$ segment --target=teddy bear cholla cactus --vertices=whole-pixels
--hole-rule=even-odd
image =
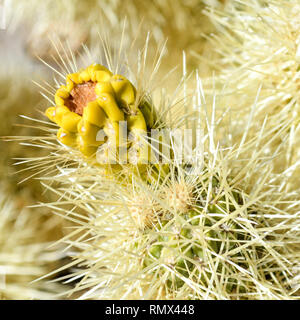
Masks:
[[[52,150],[50,155],[40,164],[58,170],[57,174],[50,172],[43,185],[58,195],[58,201],[44,205],[76,225],[74,230],[61,240],[72,247],[70,254],[75,261],[65,267],[76,266],[74,273],[62,278],[69,282],[81,278],[76,286],[64,294],[82,293],[80,298],[114,299],[245,299],[287,299],[296,294],[296,289],[290,288],[296,275],[292,273],[292,265],[300,261],[297,249],[297,209],[299,205],[292,194],[280,195],[279,185],[285,182],[282,175],[272,173],[272,156],[268,157],[269,144],[284,131],[284,124],[265,132],[263,127],[255,138],[248,139],[246,135],[237,147],[230,145],[230,137],[223,137],[223,148],[217,138],[220,121],[215,122],[214,113],[217,107],[212,105],[212,119],[207,115],[209,107],[202,105],[203,93],[199,84],[190,102],[185,96],[172,104],[163,95],[157,115],[160,125],[174,129],[189,123],[194,129],[199,125],[203,131],[202,143],[204,152],[203,162],[198,149],[194,150],[193,159],[200,160],[188,165],[180,164],[175,154],[165,166],[148,164],[141,175],[139,170],[133,170],[133,166],[121,165],[118,171],[104,171],[101,165],[91,161],[75,148],[56,143],[57,128],[50,126],[49,135],[39,138],[39,145]],[[58,183],[54,189],[53,182]],[[182,110],[186,110],[182,117]]]
[[[249,172],[257,159],[244,159],[247,172],[241,167],[233,168],[232,164],[235,160],[235,151],[230,151],[225,158],[220,150],[208,155],[205,165],[201,171],[194,168],[195,172],[185,176],[182,168],[178,167],[168,178],[160,179],[150,185],[138,177],[131,178],[132,183],[103,177],[99,168],[88,166],[74,169],[60,168],[60,175],[50,178],[61,183],[61,188],[54,190],[64,203],[47,204],[58,213],[64,213],[66,218],[76,223],[78,228],[69,236],[63,239],[77,250],[73,257],[78,270],[67,278],[74,279],[82,276],[80,283],[69,293],[86,290],[81,298],[107,299],[112,298],[185,299],[244,299],[285,299],[292,297],[293,291],[290,287],[292,277],[293,263],[297,263],[297,252],[290,244],[297,247],[297,216],[294,209],[286,211],[279,208],[285,203],[276,192],[276,188],[265,185],[270,169],[267,164],[260,166],[260,178],[252,188],[248,187],[247,192],[237,187]],[[175,189],[185,189],[187,184],[192,191],[186,198]],[[78,210],[64,211],[63,207],[65,203],[73,205]],[[166,192],[174,192],[169,198],[165,197]],[[253,148],[258,142],[254,141],[248,147]]]
[[[270,118],[268,122],[270,128],[290,118],[290,129],[286,144],[285,150],[276,161],[276,171],[285,168],[289,171],[290,183],[287,187],[294,188],[299,188],[299,179],[297,179],[299,168],[299,145],[298,141],[299,129],[299,53],[300,35],[299,28],[300,0],[284,1],[276,0],[263,3],[257,0],[252,0],[246,2],[234,1],[228,5],[224,12],[212,10],[206,12],[220,32],[210,39],[219,56],[214,62],[218,74],[215,78],[216,83],[224,88],[222,100],[223,105],[230,105],[236,113],[240,114],[241,124],[243,119],[249,112],[249,106],[253,103],[258,91],[259,95],[256,105],[255,120],[252,128],[249,128],[249,132],[256,132],[263,123],[266,115]],[[241,125],[239,124],[234,130],[242,135]],[[281,143],[281,139],[272,146],[273,150]]]

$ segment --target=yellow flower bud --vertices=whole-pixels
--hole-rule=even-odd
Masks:
[[[97,101],[93,101],[93,102],[88,103],[87,107],[84,108],[83,113],[83,117],[84,121],[87,121],[96,126],[101,127],[104,125],[105,119],[105,114],[102,108],[99,106]]]
[[[57,137],[60,142],[78,149],[83,154],[88,157],[95,156],[98,148],[101,146],[102,156],[110,158],[115,154],[118,158],[119,164],[128,157],[128,148],[130,148],[132,155],[136,160],[139,167],[141,164],[141,160],[147,157],[148,146],[143,137],[147,138],[147,124],[145,116],[153,122],[155,118],[151,118],[151,109],[149,105],[141,106],[141,110],[135,105],[136,91],[133,85],[124,77],[120,75],[114,75],[106,68],[98,64],[93,64],[88,67],[77,72],[67,75],[66,80],[66,85],[62,85],[57,91],[55,95],[55,101],[58,106],[48,108],[45,113],[50,120],[55,122],[61,127],[57,133]],[[122,127],[120,131],[120,121],[124,121],[125,118],[124,111],[126,115],[127,124],[126,131]],[[128,133],[131,134],[132,139],[128,139]]]

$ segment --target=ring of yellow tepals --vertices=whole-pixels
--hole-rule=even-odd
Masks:
[[[55,107],[51,107],[46,110],[46,116],[60,127],[57,133],[57,139],[63,144],[78,149],[84,155],[88,157],[94,156],[98,150],[105,150],[105,148],[98,148],[104,144],[109,144],[114,142],[117,148],[122,144],[127,148],[138,149],[137,161],[145,156],[145,148],[136,148],[141,133],[147,133],[147,124],[149,127],[154,120],[149,118],[150,111],[143,106],[143,113],[136,103],[136,90],[129,80],[118,74],[114,75],[104,66],[97,64],[93,64],[88,67],[76,73],[66,75],[66,84],[60,86],[55,95]],[[127,121],[128,134],[134,134],[135,140],[130,142],[119,135],[119,127],[120,121]],[[106,139],[99,139],[98,135],[101,130],[106,134]]]

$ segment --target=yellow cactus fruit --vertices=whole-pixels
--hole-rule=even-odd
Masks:
[[[66,84],[60,86],[55,95],[55,102],[57,106],[48,108],[45,113],[50,120],[58,124],[61,128],[58,130],[57,137],[60,142],[68,146],[78,149],[84,156],[89,157],[96,156],[97,150],[100,146],[102,151],[100,153],[102,157],[111,157],[110,151],[115,145],[118,149],[115,153],[117,156],[122,154],[122,159],[127,159],[127,151],[130,148],[138,153],[137,159],[146,159],[147,144],[142,142],[142,135],[147,138],[147,127],[148,123],[145,119],[144,114],[139,106],[133,107],[136,103],[136,90],[129,80],[120,75],[114,75],[104,66],[97,64],[93,64],[88,67],[66,76]],[[123,129],[121,126],[121,121],[127,121],[127,125]],[[133,141],[128,140],[129,133],[133,134]],[[147,118],[152,120],[151,115],[147,114]],[[141,108],[145,109],[142,103]],[[122,151],[126,151],[125,156]]]

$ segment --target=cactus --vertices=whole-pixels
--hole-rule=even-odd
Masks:
[[[237,243],[244,238],[236,230],[237,224],[229,219],[217,228],[214,226],[222,218],[214,215],[224,215],[224,211],[229,215],[235,212],[235,206],[231,203],[226,202],[225,195],[218,200],[215,194],[211,196],[214,198],[214,204],[210,204],[206,209],[204,203],[194,198],[197,193],[197,189],[190,192],[187,190],[189,186],[182,180],[173,186],[174,190],[167,188],[166,194],[169,194],[168,205],[171,211],[164,214],[156,224],[147,232],[152,233],[151,244],[146,250],[144,254],[144,266],[149,267],[159,263],[169,265],[174,268],[177,276],[172,275],[166,280],[169,287],[174,289],[183,286],[184,282],[183,278],[195,279],[196,282],[202,281],[207,285],[205,281],[211,277],[211,272],[206,272],[201,268],[204,261],[205,251],[212,251],[219,254],[224,243],[227,251],[234,249]],[[238,205],[242,205],[241,200],[237,198],[239,194],[237,191],[233,191],[231,196]],[[208,196],[204,191],[202,195],[204,199]],[[214,189],[220,184],[215,182]],[[208,214],[203,215],[204,211]],[[156,232],[156,236],[152,235]]]
[[[45,157],[39,157],[32,166],[45,175],[40,177],[44,187],[58,197],[55,201],[41,205],[64,217],[72,226],[71,231],[59,241],[67,244],[73,261],[57,271],[65,270],[69,273],[55,279],[75,284],[72,288],[64,292],[64,296],[80,293],[80,299],[298,299],[299,292],[295,284],[299,262],[298,238],[299,234],[299,202],[296,195],[286,189],[287,173],[273,170],[277,155],[272,153],[272,142],[281,140],[289,125],[288,118],[270,126],[268,121],[258,122],[247,119],[234,109],[229,109],[234,116],[228,123],[223,111],[225,104],[218,99],[221,94],[217,85],[212,100],[206,99],[197,72],[193,86],[187,86],[188,77],[184,68],[184,75],[173,97],[167,89],[160,95],[152,91],[153,81],[161,90],[163,85],[169,86],[169,82],[158,73],[163,82],[156,82],[146,71],[148,41],[132,62],[120,49],[116,63],[112,63],[111,54],[105,47],[99,56],[109,56],[108,61],[84,65],[84,69],[78,70],[74,53],[67,59],[58,52],[62,70],[55,70],[65,83],[56,82],[56,88],[48,86],[44,90],[54,95],[47,99],[53,104],[44,112],[50,121],[34,120],[45,134],[29,138],[31,148],[35,145],[49,151]],[[180,163],[172,140],[166,142],[160,137],[156,140],[159,151],[166,143],[171,152],[168,161],[163,165],[144,162],[151,138],[150,133],[154,129],[191,128],[193,133],[200,128],[202,133],[199,145],[193,147],[191,163]],[[119,160],[114,165],[109,164],[113,143],[125,149],[137,161],[128,165]],[[125,136],[119,135],[120,120],[128,123]],[[103,130],[108,140],[99,140],[97,136]],[[158,72],[159,61],[153,61],[154,74]],[[283,142],[277,145],[277,152],[284,150],[285,146]],[[109,165],[99,163],[98,153]],[[252,108],[247,104],[241,113]],[[256,115],[253,107],[251,115]]]
[[[244,134],[244,129],[241,125],[244,119],[252,113],[255,117],[251,127],[247,127],[248,135],[255,134],[264,124],[266,117],[270,120],[267,123],[271,128],[289,120],[286,130],[272,145],[272,152],[276,152],[279,145],[285,140],[285,150],[274,161],[276,171],[286,170],[290,173],[286,178],[290,182],[285,186],[290,190],[299,188],[299,168],[297,164],[299,160],[299,145],[298,141],[299,129],[299,96],[298,83],[299,61],[299,31],[298,24],[300,13],[300,4],[299,0],[263,2],[256,0],[252,0],[241,5],[239,1],[232,1],[223,12],[212,10],[205,13],[215,24],[217,29],[223,30],[210,40],[218,52],[218,58],[213,63],[218,71],[215,80],[216,86],[224,88],[224,92],[219,98],[221,103],[230,104],[236,114],[239,114],[240,121],[233,130],[241,136]],[[255,103],[255,114],[251,110],[251,106]],[[221,42],[224,50],[218,50]]]
[[[266,155],[272,140],[280,136],[283,123],[272,130],[258,132],[255,139],[244,137],[237,146],[230,145],[231,138],[225,135],[226,143],[216,140],[222,131],[221,120],[211,127],[216,107],[212,108],[212,119],[200,107],[189,114],[196,98],[201,106],[202,93],[198,84],[190,101],[186,97],[169,108],[164,104],[166,97],[162,96],[162,108],[156,108],[157,114],[150,115],[153,105],[135,97],[145,97],[143,88],[135,89],[132,83],[122,76],[115,76],[101,65],[93,65],[67,76],[66,85],[62,85],[55,93],[55,106],[46,110],[47,117],[61,127],[57,132],[50,123],[48,131],[54,142],[49,143],[40,136],[40,143],[53,150],[49,159],[45,158],[43,165],[56,167],[57,174],[50,172],[50,185],[45,176],[44,186],[55,193],[59,200],[45,205],[75,224],[75,230],[61,239],[72,245],[73,264],[77,271],[64,277],[69,282],[82,278],[67,294],[82,292],[81,298],[98,299],[141,299],[254,299],[290,299],[297,293],[291,286],[293,277],[290,272],[290,262],[293,258],[297,267],[297,227],[297,203],[290,209],[289,202],[293,194],[280,195],[277,183],[282,183],[282,174],[270,174],[273,163]],[[79,148],[78,137],[85,141],[87,147],[95,141],[96,130],[92,131],[89,127],[105,128],[107,122],[113,123],[124,119],[129,122],[129,131],[137,128],[149,134],[149,129],[159,123],[158,127],[170,128],[187,123],[194,129],[200,125],[203,131],[202,139],[203,155],[196,147],[193,151],[193,158],[200,161],[180,164],[174,151],[166,165],[143,164],[146,176],[134,171],[134,166],[121,166],[123,170],[103,174],[102,166],[90,160],[96,152],[97,145],[92,153],[86,154]],[[73,137],[70,142],[60,135],[60,130],[64,130]],[[140,116],[141,121],[132,121],[132,117]],[[107,81],[103,83],[97,75],[104,77]],[[81,133],[82,124],[87,130]],[[166,109],[172,120],[168,120]],[[85,101],[80,106],[77,101]],[[111,136],[116,139],[115,131]],[[113,83],[116,78],[122,80]]]

